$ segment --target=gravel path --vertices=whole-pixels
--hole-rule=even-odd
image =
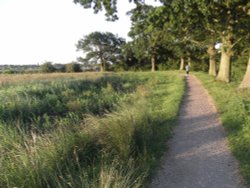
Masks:
[[[237,162],[230,152],[225,132],[220,122],[215,108],[211,99],[199,81],[193,76],[189,75],[186,79],[187,86],[186,91],[179,115],[178,124],[175,128],[173,138],[168,142],[169,150],[163,158],[162,165],[149,187],[152,188],[244,188],[241,177],[240,178]]]

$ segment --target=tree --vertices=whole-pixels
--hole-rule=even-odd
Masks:
[[[242,40],[247,39],[249,36],[250,24],[250,17],[243,13],[243,11],[240,11],[241,7],[245,7],[247,5],[248,1],[247,1],[241,0],[243,1],[227,1],[216,4],[215,8],[217,8],[218,15],[216,15],[219,24],[218,29],[222,44],[221,51],[221,57],[219,73],[218,74],[217,79],[223,81],[229,82],[230,80],[230,69],[231,65],[230,64],[230,60],[234,53],[234,49],[238,43]]]
[[[95,62],[100,61],[100,68],[101,72],[105,71],[107,62],[116,63],[120,57],[121,55],[121,48],[124,43],[125,45],[125,39],[119,37],[109,32],[104,33],[102,32],[93,32],[88,35],[84,36],[83,39],[79,40],[76,46],[78,50],[82,50],[86,54],[85,58],[81,58],[81,60],[85,63],[91,63]]]
[[[250,88],[250,55],[249,53],[248,63],[246,72],[242,81],[239,87],[240,88]]]
[[[209,75],[216,76],[217,74],[216,59],[216,52],[215,48],[214,43],[210,43],[212,44],[209,44],[207,51],[207,52],[209,55]]]
[[[146,31],[149,25],[148,20],[148,15],[151,10],[152,12],[153,7],[151,6],[140,4],[140,5],[133,9],[129,12],[126,14],[130,15],[130,18],[132,22],[132,26],[129,33],[128,34],[133,40],[132,44],[131,46],[136,58],[141,62],[145,61],[149,61],[147,60],[150,59],[149,49],[149,45],[150,35]],[[154,71],[154,66],[152,66],[152,70]]]
[[[165,10],[164,7],[155,7],[143,4],[138,3],[136,8],[130,11],[128,14],[131,15],[132,26],[129,35],[134,41],[134,50],[135,54],[138,59],[149,59],[151,63],[151,71],[156,71],[156,65],[160,62],[157,62],[163,55],[165,51],[170,52],[166,48],[167,41],[165,40],[168,33],[164,30],[164,24],[159,17],[163,15]]]
[[[248,59],[248,63],[246,71],[243,79],[239,87],[242,88],[250,88],[250,51],[249,49]],[[248,8],[244,8],[242,9],[249,17],[250,15],[250,6]],[[248,45],[250,45],[249,42]]]
[[[187,35],[181,35],[184,36],[188,36],[188,40],[197,42],[202,44],[210,48],[206,51],[209,53],[211,68],[215,68],[214,64],[215,64],[214,58],[215,52],[213,47],[216,42],[221,42],[221,52],[220,65],[219,72],[217,76],[217,80],[228,82],[230,81],[230,61],[238,45],[241,41],[248,40],[249,36],[250,24],[250,18],[241,10],[249,11],[249,0],[191,0],[184,1],[182,0],[162,0],[165,6],[171,7],[175,13],[175,15],[178,19],[177,26],[176,28],[180,31],[188,31]],[[217,70],[210,70],[210,74],[214,74]]]
[[[135,70],[141,67],[144,63],[144,59],[139,56],[140,57],[136,56],[139,55],[134,52],[137,51],[141,49],[139,45],[136,45],[135,41],[129,41],[131,42],[127,42],[124,46],[123,44],[122,50],[123,60],[124,61],[122,65],[120,63],[121,68],[125,69],[123,70],[127,70],[131,69]]]
[[[76,62],[73,62],[66,64],[66,72],[81,72],[81,68],[80,64],[77,64]]]
[[[55,72],[56,69],[55,68],[52,64],[52,62],[46,62],[42,64],[41,67],[41,71],[44,73],[50,73]]]
[[[210,70],[214,67],[215,61],[214,57],[216,53],[214,50],[214,43],[216,42],[216,38],[211,33],[204,35],[205,30],[206,26],[206,15],[202,12],[205,8],[202,3],[200,4],[194,0],[195,1],[172,0],[166,1],[162,0],[162,2],[168,11],[166,11],[169,18],[165,19],[165,24],[173,39],[171,43],[172,43],[172,47],[175,53],[180,59],[180,70],[183,70],[185,64],[184,60],[187,59],[187,63],[191,64],[191,57],[197,57],[197,53],[196,56],[192,55],[198,51],[201,56],[202,50],[203,52],[205,47],[210,48],[206,51],[209,53],[210,61],[211,66],[209,72],[212,73],[216,72],[216,70]],[[202,56],[198,58],[202,59]]]
[[[215,75],[216,69],[214,57],[216,53],[213,47],[216,42],[221,43],[221,54],[219,71],[217,76],[217,80],[228,82],[230,81],[230,76],[231,58],[234,54],[236,49],[241,41],[249,40],[250,21],[249,14],[249,0],[174,0],[160,0],[163,4],[167,11],[171,12],[166,16],[163,14],[154,21],[155,23],[165,21],[165,26],[167,24],[173,36],[175,35],[178,44],[184,43],[187,41],[195,41],[208,48],[207,52],[210,58],[210,68],[209,73]],[[115,15],[117,11],[116,6],[117,0],[100,0],[96,1],[92,0],[87,1],[83,0],[75,0],[75,3],[81,3],[86,8],[94,8],[95,12],[97,12],[103,8],[107,11],[107,16]],[[129,0],[129,2],[134,2],[139,7],[144,0]],[[145,24],[147,23],[143,21],[141,25]],[[184,54],[183,50],[181,54]]]
[[[217,1],[197,0],[193,0],[198,5],[197,8],[204,16],[204,28],[203,33],[207,33],[209,35],[213,35],[221,44],[221,52],[220,65],[219,72],[217,76],[217,80],[227,82],[231,81],[230,80],[231,57],[233,56],[235,49],[240,42],[249,39],[250,21],[250,17],[241,10],[243,10],[250,6],[247,0],[233,0],[235,1],[229,0]]]

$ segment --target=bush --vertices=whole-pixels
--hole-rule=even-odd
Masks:
[[[7,69],[2,72],[5,74],[15,74],[16,72],[14,70],[10,69]]]
[[[55,67],[53,66],[51,62],[45,62],[45,63],[41,65],[41,72],[46,73],[51,73],[56,71]]]
[[[81,68],[80,64],[79,64],[72,62],[73,63],[66,64],[66,72],[72,72],[70,73],[75,72],[81,72],[82,71]]]

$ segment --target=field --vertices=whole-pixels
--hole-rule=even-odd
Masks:
[[[219,111],[222,122],[224,126],[227,131],[230,144],[232,150],[237,159],[240,161],[241,171],[249,185],[250,183],[250,90],[238,90],[239,82],[237,81],[226,84],[221,82],[217,82],[214,78],[202,73],[195,74],[201,79],[204,85],[208,90],[214,99],[217,107]]]
[[[1,139],[0,148],[1,155],[0,164],[0,187],[83,187],[142,187],[157,165],[157,161],[164,151],[164,141],[170,136],[172,127],[174,126],[179,106],[184,90],[184,81],[176,72],[160,72],[156,73],[128,73],[118,74],[112,73],[100,74],[96,73],[84,74],[63,74],[0,76],[0,135]]]

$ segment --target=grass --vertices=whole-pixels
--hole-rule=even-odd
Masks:
[[[13,75],[5,74],[0,74],[0,85],[16,84],[20,84],[20,82],[32,81],[51,80],[66,78],[66,79],[69,78],[88,79],[96,79],[106,74],[104,73],[83,73],[85,74],[79,73],[58,73],[42,74],[38,73],[36,74],[11,74]]]
[[[88,78],[79,74],[68,76],[47,78],[46,74],[33,79],[21,78],[19,83],[15,81],[2,84],[0,88],[0,100],[4,102],[0,103],[0,135],[1,139],[0,148],[1,155],[0,162],[0,187],[113,187],[142,187],[158,164],[158,160],[165,149],[165,141],[171,134],[171,130],[174,125],[180,103],[184,90],[184,81],[174,72],[159,72],[157,73],[133,73],[94,75],[88,74]]]
[[[201,79],[203,83],[210,93],[214,99],[217,107],[221,116],[222,122],[227,131],[229,140],[230,141],[230,145],[234,154],[240,163],[241,171],[246,180],[249,185],[250,183],[250,90],[240,90],[237,88],[239,84],[238,82],[227,83],[217,82],[214,78],[202,73],[198,73],[197,75],[199,79]]]

